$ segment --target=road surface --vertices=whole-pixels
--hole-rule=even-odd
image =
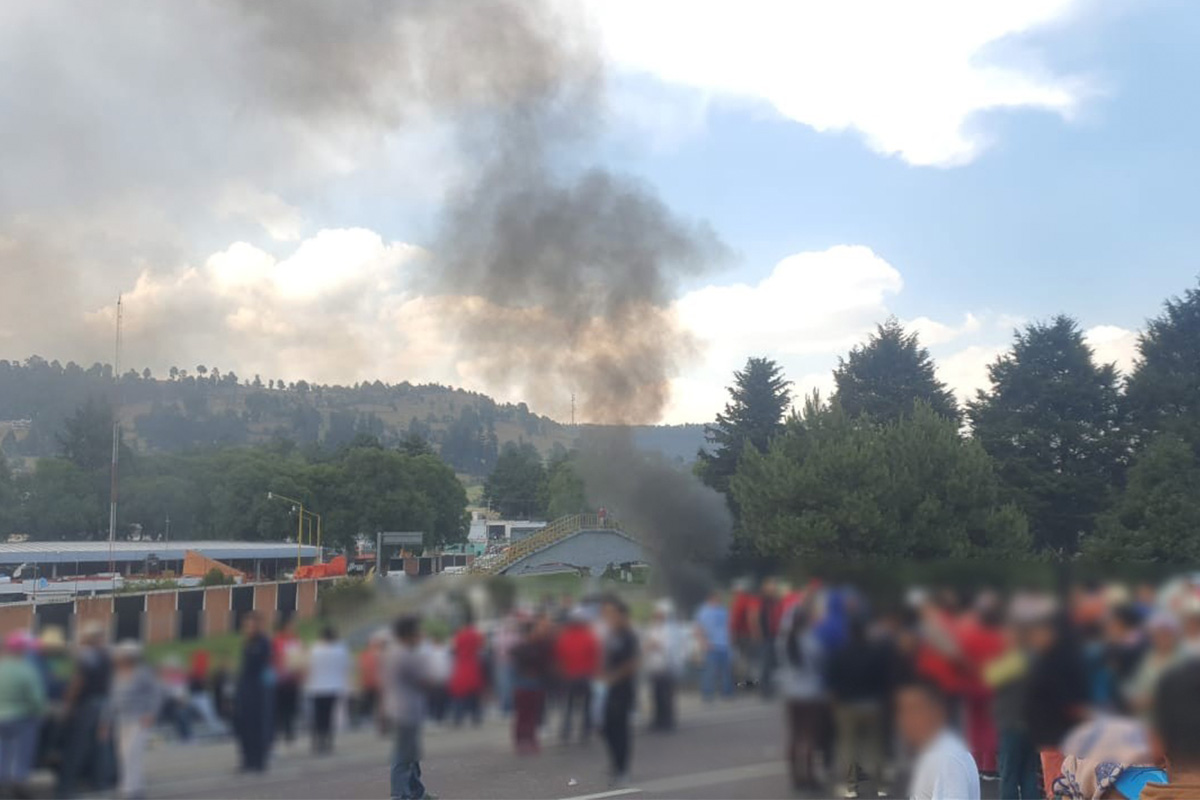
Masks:
[[[586,744],[558,745],[556,736],[546,737],[541,755],[522,757],[514,756],[506,723],[493,717],[479,728],[447,729],[429,726],[422,768],[427,787],[442,798],[510,798],[596,800],[608,798],[793,798],[782,759],[782,713],[780,705],[746,697],[705,707],[690,697],[682,699],[679,731],[665,735],[636,731],[631,781],[619,791],[608,788],[604,747],[597,738]],[[248,777],[236,774],[236,753],[231,742],[161,746],[150,753],[148,775],[151,798],[277,798],[281,800],[383,798],[388,797],[389,743],[366,731],[343,733],[333,756],[311,757],[306,746],[278,753],[267,775]]]

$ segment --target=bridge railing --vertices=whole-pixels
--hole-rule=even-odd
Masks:
[[[622,530],[619,522],[608,515],[590,514],[562,516],[535,533],[510,545],[503,553],[477,558],[469,572],[476,573],[498,573],[514,563],[579,531],[586,530]]]

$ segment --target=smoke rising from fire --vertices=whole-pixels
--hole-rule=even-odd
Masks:
[[[654,578],[662,590],[687,609],[697,605],[713,585],[712,565],[724,556],[732,540],[733,520],[724,496],[699,482],[690,471],[672,463],[659,454],[637,451],[626,428],[592,430],[581,439],[579,467],[589,501],[596,506],[604,506],[646,545],[655,568]]]

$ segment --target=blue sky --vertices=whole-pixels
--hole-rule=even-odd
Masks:
[[[680,286],[672,310],[699,346],[675,377],[667,421],[706,421],[720,408],[729,374],[751,354],[778,357],[801,393],[828,388],[835,359],[890,314],[917,329],[938,360],[943,379],[964,397],[984,384],[986,365],[1007,346],[1013,326],[1064,311],[1077,317],[1100,357],[1129,367],[1139,326],[1199,275],[1196,192],[1200,182],[1200,106],[1192,97],[1200,65],[1200,4],[1186,0],[1008,0],[1001,2],[839,0],[807,3],[581,0],[607,59],[606,128],[593,156],[648,183],[679,215],[708,221],[737,255],[728,267]],[[446,192],[471,169],[437,117],[386,125],[373,118],[331,121],[276,107],[270,86],[257,86],[253,33],[231,24],[219,7],[159,7],[153,26],[133,0],[102,20],[85,20],[66,2],[13,4],[0,17],[0,45],[22,68],[0,77],[0,112],[15,128],[9,170],[0,185],[0,282],[0,357],[105,358],[114,294],[126,293],[130,360],[154,367],[203,362],[286,379],[440,381],[483,391],[563,417],[568,397],[530,398],[527,385],[498,382],[456,348],[443,306],[410,280]],[[71,277],[47,278],[49,265],[29,284],[4,252],[31,253],[36,263],[86,265]],[[72,290],[44,308],[29,299],[54,280]],[[382,88],[397,75],[365,73]],[[390,47],[368,33],[365,47]]]
[[[1008,310],[1035,318],[1065,310],[1088,321],[1137,326],[1166,295],[1184,289],[1197,273],[1195,192],[1200,173],[1200,104],[1187,101],[1189,76],[1200,74],[1200,5],[1151,3],[1028,37],[1050,65],[1087,74],[1096,84],[1095,95],[1085,100],[1078,119],[1069,122],[1040,110],[982,111],[973,121],[992,143],[969,164],[947,168],[917,166],[869,151],[858,132],[820,133],[764,109],[733,102],[713,105],[702,129],[671,150],[623,153],[632,169],[652,180],[673,206],[710,220],[743,256],[733,276],[752,281],[786,254],[848,242],[868,245],[902,270],[907,288],[895,306],[898,314],[951,314],[966,309]]]

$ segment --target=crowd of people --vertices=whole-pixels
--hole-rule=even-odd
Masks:
[[[135,798],[145,796],[144,760],[153,736],[169,736],[183,742],[235,732],[242,747],[244,769],[266,769],[268,750],[277,738],[285,747],[295,739],[295,717],[303,704],[310,718],[314,754],[332,751],[336,712],[354,693],[354,665],[348,648],[328,628],[310,648],[300,643],[290,623],[284,623],[271,641],[258,631],[259,619],[252,613],[245,618],[246,638],[236,675],[225,661],[213,666],[206,650],[195,650],[186,669],[177,657],[169,656],[157,665],[149,664],[139,643],[125,640],[109,647],[105,626],[95,623],[81,624],[75,646],[70,649],[60,628],[47,628],[36,638],[26,631],[8,631],[0,645],[0,796],[24,797],[30,795],[29,780],[35,768],[46,767],[55,773],[55,797],[70,798],[80,791],[117,789],[121,797]]]
[[[152,737],[235,736],[243,771],[265,771],[275,749],[291,749],[306,726],[314,756],[331,753],[340,727],[376,726],[392,740],[391,793],[396,799],[425,797],[420,751],[424,727],[479,725],[487,713],[508,716],[515,753],[533,757],[549,735],[564,744],[603,739],[613,786],[624,784],[631,766],[635,707],[650,732],[669,732],[678,725],[677,688],[694,681],[704,701],[753,693],[784,706],[786,760],[794,789],[823,796],[857,797],[867,788],[881,796],[899,794],[905,776],[910,798],[976,798],[989,780],[1002,800],[1200,797],[1200,601],[1200,582],[1179,579],[1164,587],[1076,586],[1070,593],[913,590],[900,603],[880,605],[852,586],[812,582],[795,587],[771,579],[715,593],[685,618],[666,600],[644,609],[636,626],[629,607],[616,596],[551,600],[478,623],[465,603],[452,623],[407,617],[371,634],[356,656],[331,627],[306,644],[286,619],[273,631],[254,613],[245,614],[237,662],[195,650],[187,667],[172,657],[153,667],[134,641],[107,646],[104,627],[82,624],[72,649],[57,629],[5,634],[0,649],[0,795],[26,797],[30,772],[39,764],[56,770],[58,797],[115,786],[124,798],[145,795],[144,760]]]
[[[814,582],[793,591],[769,580],[760,591],[738,590],[727,605],[716,595],[697,612],[696,622],[705,645],[705,693],[732,686],[729,664],[740,657],[747,681],[761,675],[764,690],[783,694],[788,735],[787,757],[796,789],[853,798],[869,782],[881,797],[893,792],[900,772],[909,774],[908,797],[978,799],[982,781],[995,781],[1002,800],[1196,797],[1194,764],[1200,756],[1199,696],[1193,688],[1200,679],[1200,585],[1181,579],[1164,587],[1081,584],[1068,593],[911,590],[903,603],[876,610],[855,588]]]

